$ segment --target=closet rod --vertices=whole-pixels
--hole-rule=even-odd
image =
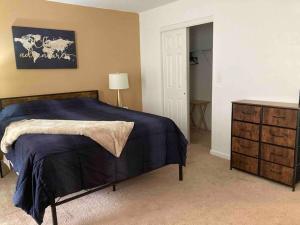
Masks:
[[[195,52],[201,52],[201,53],[210,51],[213,49],[211,48],[207,49],[197,49],[189,51],[192,53]]]

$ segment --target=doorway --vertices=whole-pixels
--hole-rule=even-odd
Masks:
[[[189,73],[190,80],[189,85],[190,107],[190,140],[192,144],[199,144],[210,149],[211,143],[211,129],[212,107],[212,70],[213,28],[213,23],[208,23],[195,26],[189,28],[189,47],[190,51]]]
[[[162,100],[163,115],[172,119],[177,125],[190,143],[200,142],[209,148],[211,144],[211,126],[212,69],[213,17],[206,17],[161,28],[161,52],[162,86]],[[202,84],[206,84],[205,88],[209,87],[209,94],[205,95],[197,95],[200,90],[201,93]],[[198,107],[204,102],[195,102],[194,100],[208,101],[205,112],[201,114],[202,110]],[[207,83],[205,79],[201,79],[203,75],[203,70],[207,70],[211,75],[206,77],[211,79]],[[192,101],[196,106],[191,107]],[[202,122],[204,117],[206,126]],[[198,77],[196,75],[199,68]]]

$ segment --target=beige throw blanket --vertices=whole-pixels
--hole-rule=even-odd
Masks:
[[[117,157],[120,156],[130,134],[134,126],[134,122],[114,121],[92,121],[58,120],[29,119],[16,122],[12,122],[6,129],[1,142],[1,149],[5,154],[10,150],[10,146],[22,135],[27,134],[57,134],[78,135],[82,135],[90,138],[95,141],[111,153]]]

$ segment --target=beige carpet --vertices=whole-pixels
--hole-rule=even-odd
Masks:
[[[209,155],[209,147],[208,134],[203,135],[193,135],[193,139],[201,143],[193,144],[189,147],[187,167],[184,171],[184,182],[178,182],[178,166],[169,166],[118,185],[117,192],[112,192],[110,188],[98,192],[58,207],[59,225],[109,225],[113,224],[152,225],[187,224],[185,225],[225,225],[229,224],[236,225],[275,225],[279,224],[290,225],[300,225],[300,184],[294,193],[290,188],[234,170],[229,171],[229,161]],[[12,172],[0,181],[0,225],[20,225],[35,224],[33,220],[22,211],[13,206],[11,200],[13,194],[16,177]],[[44,224],[51,224],[51,210],[47,209]]]

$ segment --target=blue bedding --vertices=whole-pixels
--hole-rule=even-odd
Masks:
[[[2,137],[6,127],[12,122],[24,119],[53,119],[111,121],[118,120],[136,122],[134,127],[119,159],[115,157],[91,139],[83,136],[71,135],[31,134],[23,135],[13,144],[12,149],[6,156],[12,163],[15,171],[19,173],[13,201],[16,206],[21,208],[33,217],[38,224],[42,223],[45,210],[55,199],[72,193],[102,185],[111,182],[119,181],[142,174],[169,164],[178,164],[185,165],[187,141],[173,121],[167,118],[145,113],[119,108],[91,99],[52,100],[41,100],[20,104],[11,105],[2,110],[0,114],[0,136]]]

